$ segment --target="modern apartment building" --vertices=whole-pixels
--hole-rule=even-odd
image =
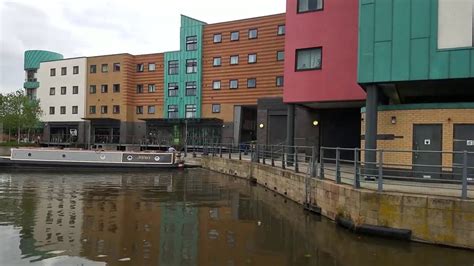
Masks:
[[[87,79],[87,84],[88,90],[86,98],[87,114],[85,118],[91,122],[91,144],[96,143],[126,143],[129,131],[133,130],[129,123],[133,118],[133,108],[132,102],[135,92],[133,89],[133,80],[131,74],[135,69],[133,56],[129,54],[120,54],[116,55],[112,55],[89,57],[87,61],[88,74]]]
[[[56,53],[48,51],[38,50],[28,50],[30,51],[25,51],[24,56],[24,64],[25,76],[24,89],[26,90],[26,94],[31,97],[36,97],[37,90],[41,84],[38,80],[37,72],[40,67],[40,63],[46,61],[63,59],[63,55]]]
[[[462,156],[448,153],[420,153],[419,150],[436,151],[474,151],[474,38],[473,34],[474,22],[474,0],[419,0],[415,1],[373,0],[371,1],[360,1],[359,52],[358,81],[367,92],[367,102],[362,114],[363,123],[362,127],[363,137],[362,146],[368,149],[394,149],[413,150],[413,154],[397,155],[385,158],[385,162],[407,165],[418,165],[411,169],[417,172],[422,165],[431,165],[423,171],[437,174],[424,174],[424,178],[439,178],[442,171],[445,178],[461,178],[451,167],[457,164],[462,164]],[[375,161],[375,153],[366,153],[365,160],[369,162]],[[469,155],[468,162],[470,167],[474,166],[474,156]]]
[[[178,144],[187,141],[187,136],[206,121],[202,119],[201,113],[202,63],[202,55],[203,43],[202,34],[205,23],[201,21],[183,15],[181,16],[180,39],[180,50],[177,51],[165,52],[164,57],[164,96],[162,114],[162,119],[147,119],[147,136],[152,136],[151,140],[152,144],[166,144],[164,143]]]
[[[283,93],[283,79],[285,36],[285,14],[267,16],[205,25],[204,30],[202,105],[203,117],[222,120],[222,141],[227,142],[239,143],[257,140],[258,98],[281,98]],[[275,124],[273,131],[277,131],[282,125]]]
[[[164,99],[163,82],[164,78],[163,53],[159,54],[134,55],[128,54],[107,55],[88,58],[88,90],[86,103],[88,110],[86,117],[91,123],[91,143],[126,144],[138,143],[143,142],[146,132],[146,124],[144,120],[149,119],[160,118]]]
[[[284,85],[283,101],[288,104],[288,112],[284,113],[287,122],[287,129],[284,133],[288,140],[288,144],[333,147],[360,147],[360,107],[364,106],[365,94],[357,83],[357,52],[358,38],[357,34],[358,12],[358,0],[333,0],[329,1],[321,0],[288,0],[286,16],[285,56]]]
[[[87,58],[79,58],[65,59],[43,62],[41,62],[37,74],[38,79],[40,83],[35,95],[39,100],[42,107],[42,113],[41,120],[44,124],[43,137],[43,141],[49,145],[60,144],[70,144],[74,143],[81,144],[87,143],[88,139],[88,123],[82,119],[85,117],[86,77],[87,77],[86,62]]]

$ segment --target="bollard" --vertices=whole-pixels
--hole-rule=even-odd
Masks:
[[[286,169],[285,159],[285,155],[284,148],[282,150],[282,169]]]
[[[242,158],[242,151],[240,147],[239,148],[239,159],[241,162]]]
[[[295,171],[297,174],[299,171],[298,155],[297,149],[295,149],[294,159],[295,165],[294,163]]]
[[[263,146],[262,158],[262,162],[265,166],[266,162],[266,158],[265,160],[266,154],[266,148],[267,147]]]
[[[274,167],[275,165],[275,163],[273,155],[273,146],[270,146],[270,151],[271,155],[270,153],[271,162],[271,166]]]
[[[339,148],[336,148],[336,183],[339,184],[341,183],[341,179],[340,164],[340,152]]]
[[[310,176],[312,177],[316,177],[317,171],[316,172],[317,167],[316,156],[316,147],[313,146],[312,148],[311,165],[311,172]]]
[[[228,155],[228,159],[232,159],[232,144],[229,144],[229,149],[228,150],[229,154]]]
[[[222,153],[223,151],[222,150],[222,146],[220,143],[219,148],[219,156],[221,159],[223,154]]]
[[[463,156],[463,161],[462,180],[462,191],[461,195],[462,199],[467,199],[468,177],[467,178],[468,172],[468,152],[466,151],[464,151]]]
[[[253,162],[254,162],[255,158],[254,160],[254,150],[253,146],[250,146],[250,161]]]
[[[379,153],[379,160],[378,177],[378,192],[382,192],[383,190],[383,150],[380,150]]]
[[[360,177],[358,171],[358,166],[359,156],[358,149],[357,147],[354,151],[354,188],[360,188]]]
[[[320,179],[324,179],[324,152],[323,147],[320,147]]]
[[[260,154],[259,154],[260,152],[258,144],[256,144],[255,149],[255,162],[259,163],[260,161],[260,157],[259,159]]]

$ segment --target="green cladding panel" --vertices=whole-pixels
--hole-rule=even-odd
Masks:
[[[186,105],[196,105],[196,118],[201,118],[202,88],[202,62],[203,26],[206,23],[185,16],[181,16],[180,41],[180,51],[165,53],[165,75],[164,83],[165,93],[164,97],[165,101],[164,112],[164,117],[168,119],[168,105],[177,105],[179,112],[179,118],[185,118]],[[187,37],[191,37],[196,35],[197,41],[197,49],[188,52],[186,43]],[[173,60],[179,61],[179,74],[175,75],[169,75],[169,61]],[[186,62],[192,59],[197,59],[197,73],[187,73]],[[169,97],[168,86],[169,83],[178,83],[179,88],[179,92],[177,96]],[[186,82],[196,82],[196,95],[186,95]]]
[[[444,50],[438,49],[438,0],[359,0],[359,32],[358,77],[359,83],[403,81],[437,79],[464,78],[474,78],[474,48],[464,48]]]
[[[63,55],[54,52],[39,50],[29,50],[24,52],[24,70],[26,70],[39,69],[41,61],[42,62],[63,59]]]

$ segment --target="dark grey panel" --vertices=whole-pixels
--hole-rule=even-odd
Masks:
[[[440,178],[441,174],[442,155],[440,151],[442,151],[442,125],[435,124],[437,125],[414,125],[413,144],[413,148],[414,152],[413,157],[413,168],[415,176],[423,178]]]
[[[453,148],[455,152],[463,152],[465,151],[472,152],[472,154],[468,154],[468,178],[474,178],[474,124],[458,124],[454,126],[454,131]],[[463,164],[464,156],[463,154],[454,154],[453,162],[455,167],[454,171],[456,179],[461,179],[462,173],[462,169],[460,168]]]

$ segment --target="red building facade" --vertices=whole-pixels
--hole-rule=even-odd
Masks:
[[[285,50],[284,85],[283,102],[288,105],[287,118],[287,145],[299,145],[354,148],[360,146],[360,136],[357,135],[361,126],[360,109],[365,104],[365,93],[357,82],[358,34],[358,0],[287,0]],[[311,142],[306,141],[301,143],[300,139],[307,140],[311,138]]]
[[[355,101],[364,101],[365,93],[359,86],[357,82],[358,12],[358,0],[333,0],[329,1],[319,0],[287,0],[285,48],[284,97],[284,102],[289,103],[340,102]],[[297,52],[309,48],[321,48],[321,64],[319,69],[309,70],[297,70]]]

